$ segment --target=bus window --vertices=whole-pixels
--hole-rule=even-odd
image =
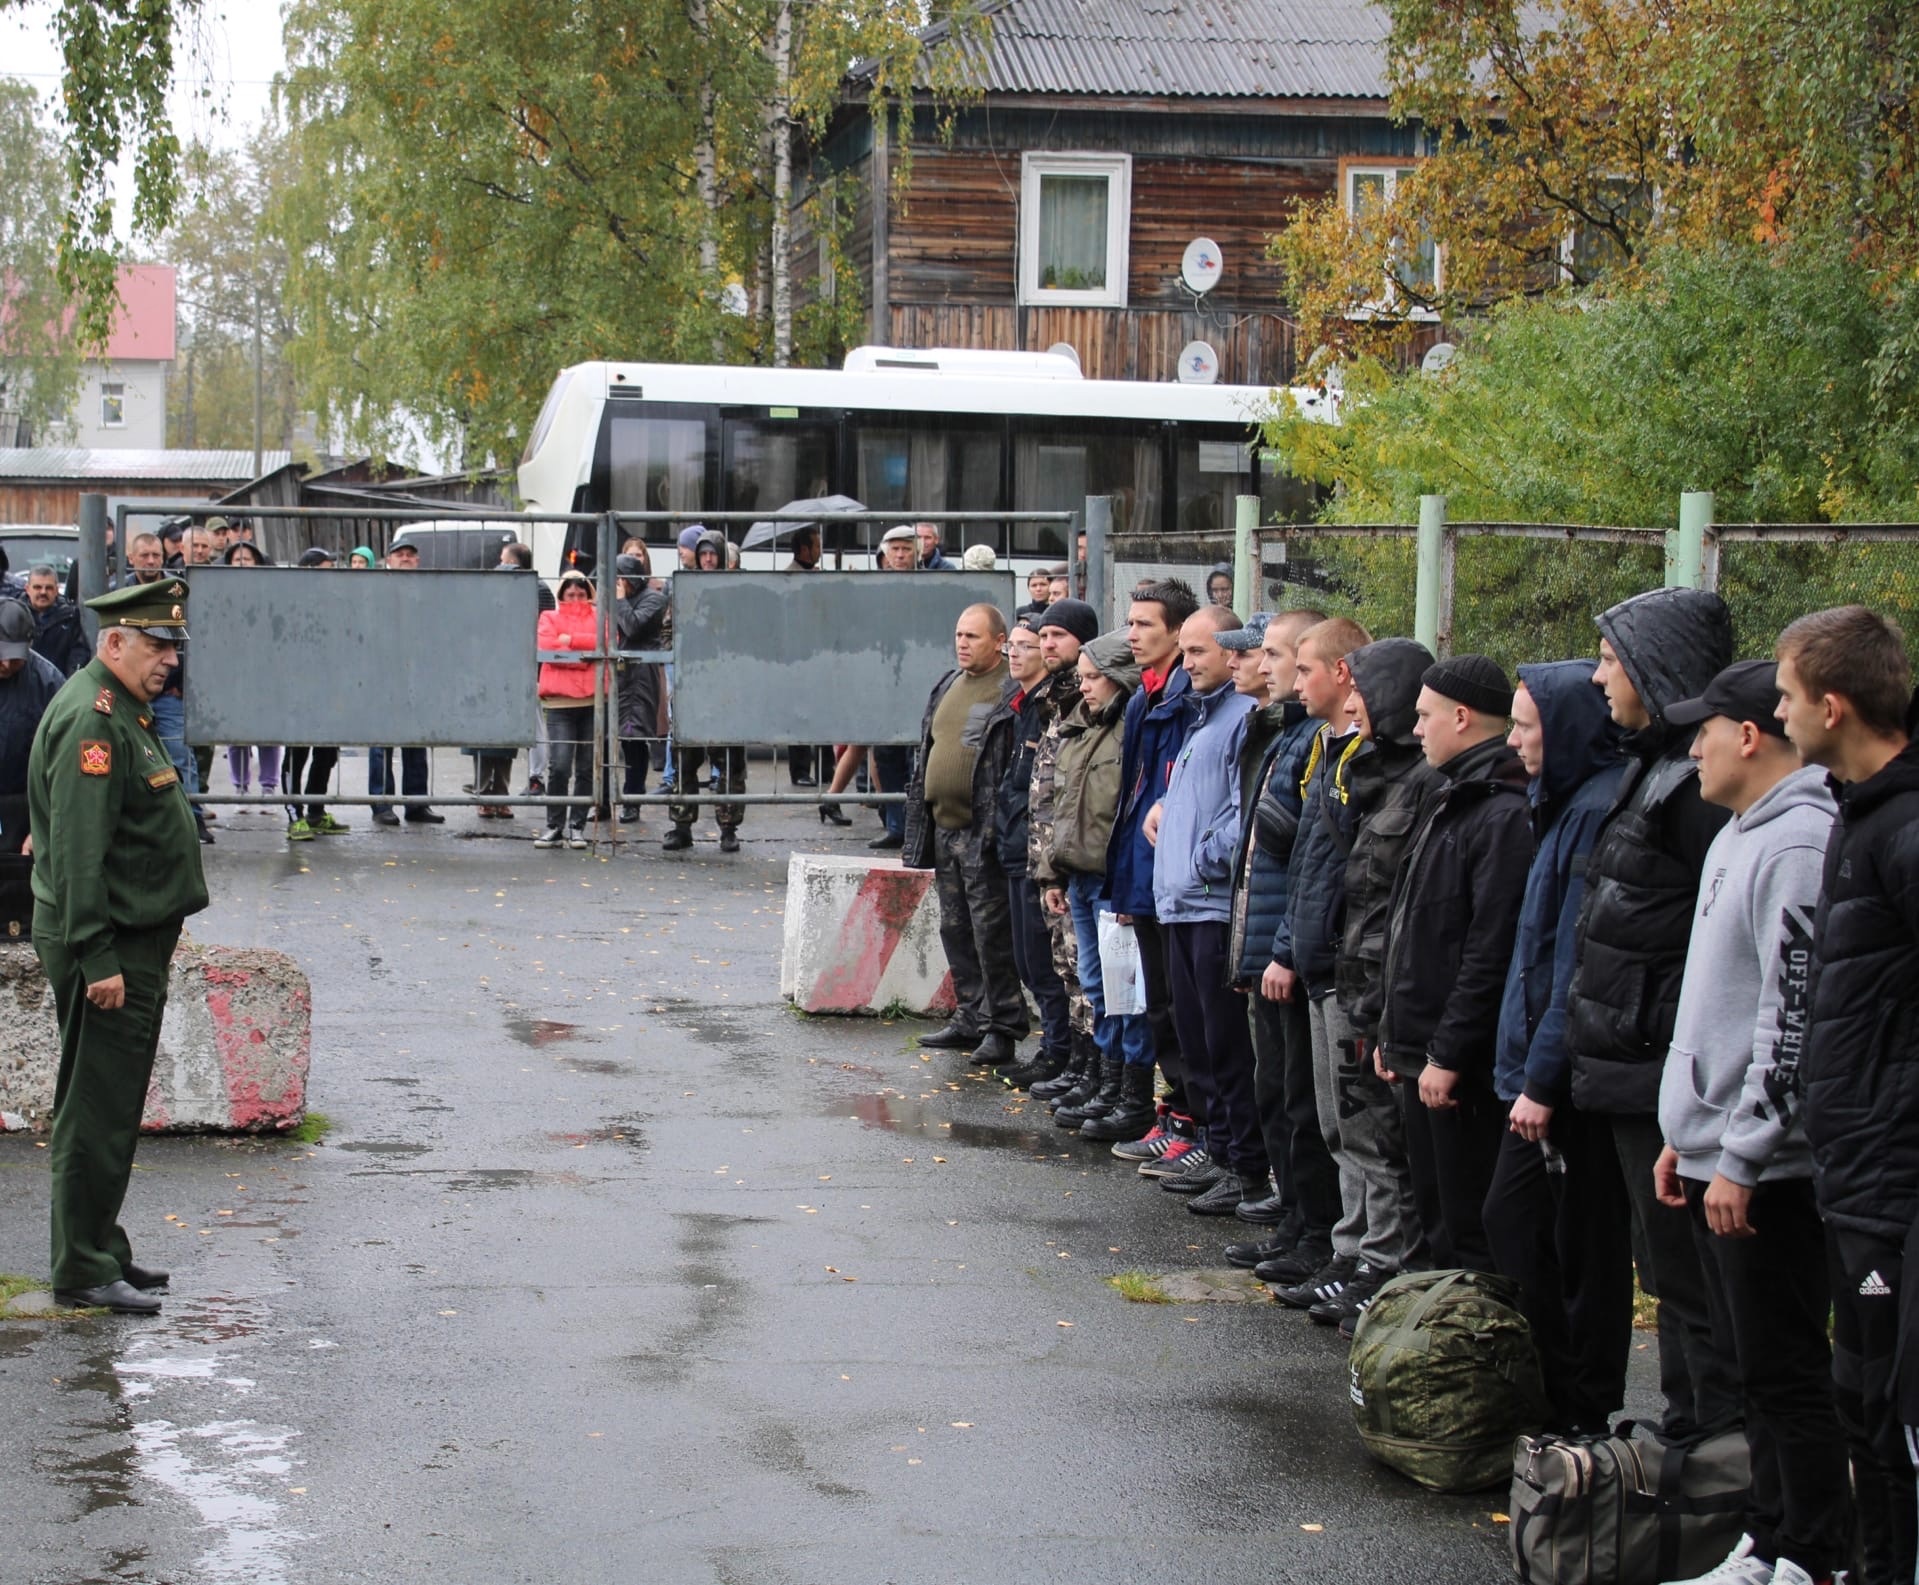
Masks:
[[[1175,448],[1177,489],[1175,530],[1182,534],[1231,534],[1235,524],[1235,496],[1254,493],[1255,485],[1252,458],[1244,439],[1229,436],[1209,440],[1189,430],[1178,435]]]
[[[1162,441],[1157,424],[1145,433],[1090,432],[1085,429],[1018,428],[1014,438],[1014,505],[1019,511],[1082,510],[1088,495],[1110,495],[1114,502],[1112,528],[1115,533],[1159,531],[1162,496]],[[1058,525],[1023,523],[1014,525],[1014,554],[1064,560],[1069,556],[1065,529]]]
[[[705,506],[703,495],[706,455],[706,426],[704,420],[632,415],[619,411],[616,403],[609,417],[609,508],[618,511],[701,511]]]
[[[910,428],[888,424],[858,427],[855,445],[857,462],[853,493],[868,509],[881,512],[990,511],[1000,509],[1000,464],[1002,444],[998,430],[956,428],[949,417],[937,428]],[[962,546],[977,542],[1003,546],[1002,525],[980,523],[946,528],[941,536],[944,547],[956,557]]]
[[[725,509],[772,511],[794,500],[811,499],[835,493],[832,482],[835,472],[835,437],[833,424],[728,419],[724,430]]]

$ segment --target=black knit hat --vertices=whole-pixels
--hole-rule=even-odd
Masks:
[[[1051,603],[1040,617],[1040,627],[1052,626],[1061,628],[1072,634],[1083,645],[1099,635],[1098,615],[1090,604],[1073,598],[1065,598]]]
[[[1510,713],[1514,689],[1502,668],[1486,655],[1468,654],[1448,657],[1433,664],[1422,676],[1422,685],[1446,698],[1479,712],[1504,718]]]

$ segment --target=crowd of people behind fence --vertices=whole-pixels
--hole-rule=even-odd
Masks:
[[[555,589],[539,582],[539,626],[528,642],[549,658],[537,667],[540,734],[526,749],[526,775],[516,796],[511,782],[519,750],[470,748],[478,819],[513,820],[512,798],[550,798],[535,848],[587,848],[589,819],[635,824],[651,770],[662,794],[705,786],[723,852],[737,852],[744,806],[712,795],[746,792],[747,747],[672,745],[670,666],[652,660],[618,659],[611,698],[618,722],[619,764],[606,766],[593,728],[602,664],[564,659],[559,652],[600,650],[598,590],[584,573],[567,568]],[[77,601],[77,569],[38,564],[13,574],[0,554],[0,851],[17,852],[25,835],[24,776],[34,728],[57,686],[92,657]],[[289,841],[345,834],[352,826],[327,808],[341,771],[340,746],[240,745],[224,749],[231,793],[284,797]],[[250,519],[216,514],[199,521],[178,518],[129,538],[125,566],[108,581],[149,581],[216,562],[242,566],[271,566]],[[656,575],[645,541],[631,537],[619,549],[612,638],[623,653],[661,652],[671,647],[671,579]],[[825,745],[789,749],[787,769],[796,789],[903,791],[911,752],[897,746]],[[367,749],[367,796],[377,825],[438,825],[427,749],[376,745]],[[185,659],[154,708],[157,728],[194,803],[200,840],[213,844],[215,747],[189,743],[183,703]],[[898,524],[884,531],[872,560],[880,571],[990,570],[997,561],[991,546],[975,545],[949,559],[937,524]],[[383,554],[359,545],[342,558],[323,546],[308,547],[296,559],[299,569],[416,570],[421,564],[418,545],[402,536]],[[737,570],[741,549],[718,530],[691,523],[676,538],[678,569]],[[811,572],[822,565],[822,531],[809,523],[790,531],[788,572]],[[692,798],[668,805],[665,851],[691,848],[700,805]],[[1040,609],[1074,585],[1065,564],[1032,575],[1028,609]],[[874,849],[898,849],[905,829],[897,806],[883,806]],[[502,545],[495,571],[532,572],[531,547],[512,540]],[[851,825],[840,805],[830,799],[819,806],[822,823]],[[1076,584],[1085,584],[1083,535]]]
[[[1210,578],[1208,604],[1177,580],[1134,588],[1124,630],[1101,633],[1094,609],[1071,597],[1017,615],[975,605],[957,621],[955,668],[932,690],[906,801],[905,863],[933,868],[958,1011],[919,1044],[968,1054],[1164,1191],[1169,1206],[1244,1229],[1222,1251],[1290,1308],[1347,1336],[1397,1274],[1463,1268],[1507,1278],[1535,1340],[1556,1433],[1603,1436],[1625,1401],[1637,1279],[1656,1303],[1662,1440],[1692,1446],[1743,1429],[1752,1460],[1744,1539],[1706,1578],[1718,1585],[1805,1585],[1844,1570],[1871,1585],[1914,1579],[1919,1283],[1903,1283],[1903,1251],[1919,1230],[1919,765],[1910,661],[1898,627],[1857,606],[1803,616],[1777,636],[1774,658],[1735,662],[1728,607],[1713,593],[1673,588],[1642,593],[1597,616],[1596,654],[1503,668],[1303,608],[1240,621]]]

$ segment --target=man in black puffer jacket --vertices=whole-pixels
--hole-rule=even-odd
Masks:
[[[1861,1585],[1889,1585],[1914,1579],[1919,1519],[1910,1454],[1919,1435],[1919,1286],[1903,1281],[1903,1258],[1919,1225],[1919,746],[1908,737],[1919,709],[1902,634],[1896,626],[1859,606],[1811,614],[1788,626],[1778,641],[1780,716],[1804,760],[1828,769],[1841,810],[1826,853],[1822,897],[1815,920],[1809,1018],[1801,1064],[1805,1129],[1812,1151],[1818,1207],[1827,1224],[1832,1282],[1835,1403],[1850,1449],[1863,1564]]]
[[[1423,675],[1415,733],[1438,780],[1426,796],[1394,885],[1386,933],[1379,1053],[1387,1077],[1398,1081],[1415,1202],[1437,1266],[1495,1270],[1481,1217],[1506,1119],[1492,1082],[1499,1012],[1533,845],[1525,768],[1504,739],[1513,690],[1499,665],[1484,655],[1460,655],[1438,662]]]
[[[1620,1172],[1633,1224],[1632,1249],[1643,1289],[1658,1299],[1661,1386],[1667,1402],[1662,1431],[1673,1440],[1726,1428],[1741,1417],[1729,1351],[1714,1347],[1701,1266],[1686,1214],[1656,1200],[1651,1171],[1663,1145],[1657,1122],[1658,1090],[1672,1035],[1704,854],[1729,813],[1702,801],[1689,751],[1693,730],[1667,724],[1666,707],[1699,694],[1732,657],[1730,613],[1717,594],[1667,587],[1632,597],[1599,615],[1600,663],[1593,678],[1605,692],[1613,719],[1624,729],[1627,764],[1614,805],[1594,842],[1576,935],[1576,966],[1568,995],[1566,1040],[1572,1061],[1572,1101],[1583,1113],[1610,1118],[1616,1166],[1604,1161],[1603,1136],[1594,1130],[1592,1159],[1566,1156],[1567,1168],[1597,1185]],[[1630,1288],[1631,1270],[1593,1271],[1595,1290],[1608,1282]],[[1605,1257],[1589,1249],[1578,1253],[1596,1263]]]

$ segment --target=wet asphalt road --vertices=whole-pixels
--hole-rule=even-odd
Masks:
[[[0,1323],[0,1581],[308,1585],[343,1581],[893,1583],[1245,1580],[1491,1582],[1507,1578],[1499,1495],[1439,1499],[1370,1464],[1352,1431],[1338,1340],[1276,1305],[1128,1305],[1102,1280],[1118,1271],[1212,1265],[1232,1227],[1200,1219],[949,1055],[920,1059],[908,1024],[798,1018],[776,998],[786,854],[821,842],[796,813],[752,812],[744,854],[662,857],[651,811],[638,848],[613,856],[533,851],[524,816],[504,836],[457,810],[446,828],[374,833],[357,809],[354,836],[287,849],[278,820],[228,813],[208,860],[215,905],[190,926],[203,940],[284,949],[311,975],[315,1013],[311,1105],[333,1121],[325,1143],[147,1140],[126,1210],[138,1257],[175,1273],[163,1318]],[[46,1152],[20,1136],[0,1139],[0,1271],[45,1271]],[[864,815],[836,850],[854,853],[875,828]]]

